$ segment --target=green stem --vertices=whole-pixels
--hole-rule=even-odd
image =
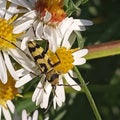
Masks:
[[[74,69],[78,77],[78,78],[83,86],[83,90],[85,93],[88,99],[94,113],[96,118],[96,120],[102,120],[102,119],[98,111],[93,98],[86,84],[79,71],[76,66],[75,68],[74,66]]]
[[[86,47],[87,48],[89,52],[88,53],[85,57],[88,61],[89,60],[99,58],[105,57],[109,56],[118,55],[120,54],[120,40],[117,40],[115,41],[104,43],[99,44]]]

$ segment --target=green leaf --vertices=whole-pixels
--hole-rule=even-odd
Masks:
[[[88,0],[80,0],[82,5],[83,4],[84,4],[88,2]]]
[[[67,0],[65,1],[65,5],[66,13],[67,13],[69,17],[70,16],[75,12],[81,11],[80,10],[79,6],[78,6],[75,4],[74,3],[72,0]]]
[[[26,111],[28,112],[32,112],[37,108],[35,104],[35,103],[32,102],[32,98],[30,96],[30,98],[19,100],[19,102],[17,102],[16,109],[19,115],[20,113],[21,115],[21,111],[24,109],[28,110]]]

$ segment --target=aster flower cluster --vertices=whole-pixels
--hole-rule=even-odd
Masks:
[[[72,48],[76,38],[74,31],[84,31],[86,26],[92,25],[92,21],[80,19],[75,19],[72,17],[68,17],[64,9],[64,1],[62,0],[17,0],[1,0],[0,3],[0,68],[1,66],[0,73],[0,120],[3,116],[7,120],[12,120],[11,113],[15,113],[15,107],[12,101],[17,96],[22,97],[20,90],[22,87],[24,90],[24,85],[29,82],[33,80],[34,78],[39,77],[39,80],[33,93],[32,98],[32,102],[35,102],[37,107],[39,105],[41,108],[48,109],[51,93],[53,97],[52,99],[54,108],[55,110],[58,104],[60,108],[65,101],[65,93],[64,86],[67,85],[80,92],[81,88],[74,80],[75,76],[73,69],[74,65],[82,65],[87,61],[83,57],[88,53],[88,49],[82,49],[78,47],[76,48]],[[31,118],[27,118],[27,114],[25,109],[22,114],[22,119],[26,120]],[[38,120],[38,111],[34,112],[32,120]],[[41,47],[38,43],[42,42],[44,41],[47,43],[45,47]],[[32,43],[34,44],[27,44]]]

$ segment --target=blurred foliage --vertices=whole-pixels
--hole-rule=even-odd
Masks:
[[[89,82],[88,87],[90,90],[92,94],[99,111],[101,115],[103,120],[120,120],[120,66],[120,56],[118,55],[116,56],[108,57],[97,59],[92,60],[88,60],[86,64],[82,66],[79,67],[79,69],[84,78],[87,84],[88,81]],[[88,27],[86,31],[82,32],[82,36],[84,37],[85,42],[85,46],[118,40],[120,39],[120,27],[119,29],[120,23],[120,0],[89,0],[86,4],[82,4],[80,3],[76,8],[76,1],[72,1],[75,3],[70,2],[68,2],[72,0],[66,0],[66,6],[65,6],[67,11],[70,15],[73,14],[75,18],[86,19],[91,20],[95,23],[94,24],[93,26]],[[68,93],[66,96],[66,101],[63,106],[54,111],[52,105],[47,114],[44,114],[44,109],[42,112],[40,108],[40,110],[42,115],[47,116],[49,113],[50,119],[51,120],[95,120],[95,117],[87,99],[84,93],[80,92],[73,91],[72,93]],[[25,88],[27,89],[23,90],[23,94],[28,92],[29,90],[29,95],[25,95],[25,102],[26,104],[19,103],[21,107],[21,108],[17,107],[18,111],[22,111],[19,109],[23,109],[23,107],[28,106],[29,106],[28,111],[30,111],[32,107],[32,105],[30,106],[29,105],[31,101],[29,96],[33,96],[30,92],[30,85],[33,85],[32,80],[30,84],[26,84]],[[72,11],[66,8],[71,5],[73,10],[72,14],[68,11]],[[37,83],[35,80],[36,84],[32,86],[33,90],[34,90]],[[81,2],[82,1],[78,0],[77,1]],[[20,101],[24,101],[24,98],[23,100]],[[85,3],[86,0],[84,0]],[[80,9],[79,7],[80,4]],[[79,15],[78,13],[79,10]]]
[[[81,10],[79,6],[82,4],[84,4],[89,0],[64,0],[65,9],[68,16],[69,16],[74,13],[79,13]]]

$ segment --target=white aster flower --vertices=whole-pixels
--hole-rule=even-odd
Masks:
[[[17,12],[18,13],[19,11],[16,4],[11,3],[7,9],[7,0],[1,0],[0,3],[0,69],[1,67],[0,72],[0,77],[1,81],[5,84],[6,83],[8,78],[7,77],[7,70],[9,71],[13,78],[17,80],[19,79],[17,75],[16,74],[15,68],[13,67],[10,57],[11,56],[20,64],[24,66],[25,68],[29,69],[28,65],[32,66],[33,63],[27,62],[26,63],[24,62],[25,60],[28,61],[29,57],[28,59],[27,57],[20,49],[16,48],[17,47],[13,44],[17,44],[15,45],[19,44],[17,42],[17,38],[22,34],[18,32],[16,35],[13,31],[14,31],[14,23],[17,17],[17,15],[13,15]],[[22,30],[21,32],[23,32]]]
[[[15,111],[15,107],[12,101],[16,96],[22,97],[21,96],[18,92],[18,89],[13,86],[15,86],[15,82],[16,82],[10,75],[9,73],[8,76],[9,78],[6,84],[3,84],[0,80],[0,120],[1,120],[4,115],[5,120],[12,120],[11,113],[13,114]]]
[[[32,117],[27,114],[26,110],[23,110],[22,113],[22,120],[38,120],[38,110],[35,110],[32,116]]]
[[[59,42],[59,40],[64,38],[65,39],[67,40],[70,34],[75,30],[80,31],[84,31],[86,26],[92,25],[92,22],[88,20],[80,19],[74,19],[71,17],[67,17],[67,15],[63,9],[63,0],[59,1],[53,0],[49,1],[45,0],[37,0],[37,3],[36,0],[29,1],[23,0],[8,0],[11,2],[21,6],[24,7],[30,11],[28,12],[22,16],[16,21],[16,25],[14,31],[16,33],[20,33],[18,32],[24,31],[29,28],[30,28],[26,34],[26,36],[23,40],[21,45],[23,50],[25,48],[27,40],[34,38],[32,31],[34,27],[35,33],[35,36],[39,39],[44,39],[48,40],[53,43],[55,42],[52,40]]]
[[[55,46],[53,52],[52,49],[48,50],[47,54],[53,63],[56,63],[59,59],[60,63],[58,65],[54,66],[54,70],[58,73],[59,73],[58,84],[57,82],[54,87],[54,85],[52,87],[52,83],[48,81],[47,82],[46,75],[43,75],[43,76],[40,81],[37,87],[34,92],[33,96],[32,97],[32,101],[37,103],[36,104],[36,105],[40,105],[41,108],[47,108],[49,104],[49,99],[51,92],[52,90],[53,92],[53,104],[55,109],[57,104],[60,108],[65,100],[65,96],[64,87],[63,78],[62,80],[63,76],[70,87],[71,86],[74,89],[78,91],[82,89],[81,88],[74,80],[75,74],[72,70],[73,66],[76,65],[81,65],[85,63],[86,61],[86,59],[82,57],[85,56],[88,52],[88,50],[86,49],[80,49],[78,48],[72,49],[71,50],[69,46],[73,44],[68,40],[67,42],[61,40],[61,42],[60,46]],[[43,85],[44,82],[44,87]],[[55,53],[54,51],[55,49]],[[52,82],[54,83],[54,81]],[[45,89],[42,89],[43,88]]]

